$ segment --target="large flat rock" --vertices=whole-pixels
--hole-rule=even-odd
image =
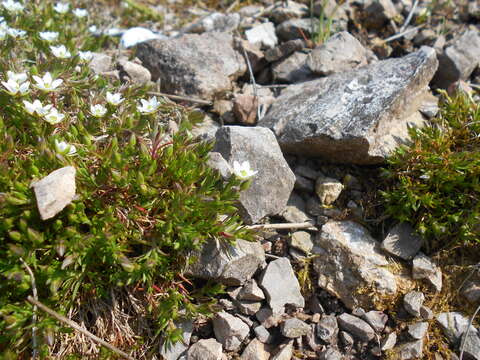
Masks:
[[[234,49],[232,35],[227,33],[209,32],[201,35],[193,34],[187,34],[180,37],[164,40],[153,40],[137,44],[136,55],[150,72],[154,81],[160,79],[162,90],[170,94],[189,95],[211,100],[215,95],[232,89],[232,82],[245,73],[247,68],[245,60],[242,54]]]
[[[282,150],[288,153],[326,158],[335,162],[362,164],[374,164],[383,162],[386,156],[397,146],[408,139],[408,124],[421,126],[424,120],[418,110],[429,94],[428,85],[438,67],[435,51],[431,48],[423,46],[420,50],[404,57],[385,60],[351,71],[332,75],[328,77],[290,86],[282,94],[272,106],[268,114],[257,124],[272,129],[276,135]]]

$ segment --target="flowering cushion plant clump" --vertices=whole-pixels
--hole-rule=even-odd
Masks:
[[[210,314],[212,302],[204,294],[213,294],[221,289],[213,283],[204,288],[196,288],[183,274],[191,259],[188,255],[209,239],[232,242],[237,238],[252,239],[252,234],[242,225],[235,206],[241,188],[255,172],[244,163],[228,181],[206,165],[211,144],[198,142],[190,134],[191,126],[200,120],[198,113],[189,111],[165,99],[151,97],[145,87],[126,87],[93,74],[88,67],[92,52],[99,51],[104,39],[87,30],[95,25],[93,15],[82,9],[89,3],[51,2],[19,2],[4,0],[0,6],[0,49],[0,239],[0,358],[19,357],[29,358],[34,350],[41,357],[55,357],[59,342],[67,345],[72,356],[86,357],[75,335],[47,315],[37,311],[24,300],[37,291],[38,300],[77,322],[91,304],[111,303],[113,294],[127,300],[117,319],[125,319],[123,326],[127,327],[131,318],[144,318],[149,327],[135,333],[133,340],[122,342],[129,335],[118,333],[111,318],[103,322],[113,327],[101,328],[93,321],[84,323],[88,330],[100,336],[107,330],[109,339],[131,354],[144,354],[159,346],[162,335],[165,344],[180,339],[181,331],[174,326],[174,321],[201,313]],[[76,196],[73,201],[54,217],[44,222],[40,217],[32,184],[65,166],[75,167]],[[170,134],[164,125],[175,120],[179,130]],[[101,316],[112,316],[110,311]]]

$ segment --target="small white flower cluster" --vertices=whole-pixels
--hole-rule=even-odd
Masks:
[[[1,2],[4,9],[11,13],[19,13],[23,11],[24,9],[24,7],[20,2],[12,0],[6,0]]]
[[[0,19],[0,41],[1,41],[5,40],[7,36],[11,36],[13,38],[20,38],[25,36],[26,35],[26,31],[13,28],[9,27],[5,21],[1,16]]]
[[[5,88],[8,93],[13,96],[19,95],[23,95],[27,93],[29,89],[30,83],[27,79],[27,73],[15,73],[11,71],[7,71],[7,81],[2,81],[2,84]]]
[[[70,5],[67,3],[65,3],[60,2],[55,4],[53,8],[55,12],[59,13],[60,14],[66,14],[70,9]],[[78,18],[84,18],[88,16],[88,11],[85,9],[79,8],[77,8],[73,10],[73,14]]]

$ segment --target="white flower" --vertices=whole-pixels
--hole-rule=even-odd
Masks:
[[[6,0],[2,2],[2,5],[7,11],[15,13],[23,11],[24,7],[20,2],[18,2],[11,0]]]
[[[159,36],[148,29],[140,27],[135,27],[129,29],[123,33],[120,42],[121,47],[128,48],[133,46],[139,43],[149,40],[159,38]]]
[[[73,10],[73,14],[78,18],[82,18],[88,16],[88,11],[85,9],[77,8]]]
[[[96,25],[91,25],[88,29],[89,32],[92,33],[96,33],[98,29]]]
[[[31,103],[25,100],[23,101],[25,108],[28,113],[32,115],[37,114],[41,116],[48,114],[50,110],[51,112],[52,106],[50,104],[43,106],[41,102],[38,99]]]
[[[106,114],[107,110],[104,106],[100,104],[95,104],[97,105],[91,105],[90,107],[90,111],[93,116],[98,117],[102,117]]]
[[[90,51],[79,51],[78,55],[81,60],[84,61],[88,62],[92,60],[93,56],[93,53]]]
[[[4,40],[6,38],[7,32],[4,30],[0,28],[0,41]]]
[[[20,37],[20,38],[26,35],[26,31],[13,28],[9,28],[5,30],[7,31],[7,33],[14,38]]]
[[[58,46],[50,46],[50,50],[51,50],[55,57],[62,59],[70,58],[71,57],[71,53],[68,51],[64,45],[60,45]]]
[[[64,80],[60,79],[53,80],[51,75],[48,71],[43,77],[43,78],[34,75],[33,77],[37,84],[34,86],[39,89],[47,92],[54,91],[63,81]]]
[[[25,73],[15,73],[11,71],[7,71],[7,76],[8,80],[12,80],[16,82],[21,83],[25,82],[27,79],[27,74]]]
[[[44,120],[53,125],[57,124],[63,120],[65,116],[64,114],[59,113],[57,109],[53,108],[48,112],[48,113],[44,115]]]
[[[106,97],[106,101],[110,104],[114,106],[116,106],[120,104],[124,101],[121,94],[119,93],[113,93],[107,92]]]
[[[45,31],[47,32],[39,32],[39,34],[40,38],[48,42],[52,42],[58,39],[59,33],[57,32]]]
[[[64,14],[68,12],[70,5],[67,3],[56,3],[54,7],[53,7],[56,12],[62,14]]]
[[[63,141],[58,141],[56,138],[55,140],[55,147],[57,152],[62,153],[66,153],[66,154],[71,156],[76,154],[76,150],[75,146],[67,143]]]
[[[150,114],[154,112],[159,109],[160,104],[157,99],[156,97],[152,97],[148,100],[142,99],[140,100],[141,104],[137,106],[138,111],[139,111],[143,114]]]
[[[2,81],[3,86],[6,88],[8,93],[13,96],[19,94],[19,93],[23,95],[24,94],[28,92],[29,87],[30,83],[28,82],[20,83],[12,79],[10,79],[6,82]]]
[[[247,179],[255,175],[258,171],[255,171],[251,170],[250,165],[248,161],[244,161],[241,165],[239,162],[235,161],[233,163],[233,171],[235,175],[241,179]]]

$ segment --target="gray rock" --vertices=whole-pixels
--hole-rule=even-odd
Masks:
[[[222,360],[224,359],[222,351],[222,345],[215,340],[216,339],[210,338],[212,339],[204,339],[200,340],[191,346],[188,351],[187,356],[187,360]]]
[[[254,328],[254,331],[257,339],[263,343],[264,343],[268,344],[272,342],[273,339],[270,333],[264,326],[261,325]]]
[[[198,261],[189,266],[187,270],[187,274],[193,277],[217,281],[227,285],[236,286],[244,283],[251,278],[256,271],[265,264],[265,254],[262,245],[259,243],[246,241],[238,238],[235,245],[231,245],[213,240],[209,240],[200,251],[195,252],[192,256],[197,257]]]
[[[476,303],[480,298],[480,282],[474,281],[468,281],[462,289],[461,293],[468,301],[472,303]]]
[[[406,223],[399,223],[391,229],[382,243],[382,248],[389,253],[405,260],[409,260],[413,259],[420,249],[423,243],[422,238],[417,234],[410,224]]]
[[[291,318],[286,320],[285,321],[281,326],[281,331],[282,335],[288,338],[297,338],[308,334],[310,330],[310,326],[303,321],[299,319],[295,318]]]
[[[260,301],[264,299],[265,299],[264,293],[263,292],[254,279],[249,279],[245,284],[240,290],[237,296],[237,300],[256,301]]]
[[[339,338],[341,342],[341,343],[345,349],[350,349],[353,347],[354,343],[354,338],[348,332],[344,331],[340,331],[339,334]]]
[[[361,318],[367,322],[375,331],[379,333],[383,332],[383,331],[388,320],[388,316],[384,313],[380,311],[378,311],[372,310],[362,315]]]
[[[288,241],[289,241],[289,245],[304,252],[305,254],[309,254],[310,253],[312,249],[314,244],[313,243],[311,234],[305,231],[295,231],[291,236]]]
[[[208,157],[207,164],[209,167],[218,171],[222,177],[222,178],[226,180],[226,179],[230,178],[233,173],[233,171],[231,167],[221,154],[217,152],[210,152]]]
[[[342,355],[339,351],[332,347],[328,347],[327,349],[321,352],[320,351],[319,360],[341,360],[343,359]]]
[[[226,14],[215,12],[203,18],[189,27],[186,32],[196,33],[211,32],[213,31],[218,32],[231,32],[237,29],[240,23],[240,16],[238,13]]]
[[[68,205],[70,204],[75,197],[76,189],[75,177],[76,173],[76,169],[72,166],[68,166],[55,170],[48,175],[32,185],[35,195],[38,209],[42,220],[46,220],[52,218],[64,209]]]
[[[436,96],[432,95],[428,97],[427,97],[420,107],[419,110],[423,115],[429,119],[430,119],[436,116],[440,110],[439,105],[439,100]]]
[[[433,286],[436,292],[440,292],[442,288],[442,273],[440,268],[432,262],[432,260],[423,253],[419,253],[413,260],[412,275],[414,279],[424,279]]]
[[[262,303],[257,301],[235,301],[235,304],[238,310],[243,314],[249,316],[253,315],[258,312],[261,308],[262,307]]]
[[[368,308],[373,307],[371,294],[358,294],[358,288],[369,288],[378,293],[388,296],[394,295],[397,290],[397,282],[404,281],[397,277],[384,267],[389,264],[387,260],[381,253],[379,244],[372,238],[366,229],[357,223],[350,221],[335,221],[331,220],[322,226],[322,232],[317,236],[312,252],[319,255],[314,260],[313,264],[319,278],[319,286],[338,298],[349,308],[361,307]]]
[[[265,58],[268,62],[272,62],[280,60],[285,58],[291,54],[298,51],[302,50],[306,47],[304,40],[300,39],[296,39],[285,42],[278,46],[270,49],[265,52]]]
[[[359,318],[351,315],[347,313],[343,313],[337,317],[338,324],[340,329],[348,332],[358,339],[362,341],[367,342],[373,339],[375,335],[375,332],[371,326],[367,323]]]
[[[465,358],[471,359],[474,360],[480,360],[480,338],[478,334],[473,333],[469,332],[468,335],[464,334],[462,338],[464,353]]]
[[[96,74],[101,74],[113,70],[113,60],[111,56],[101,53],[93,53],[93,57],[89,63],[89,68]]]
[[[327,75],[350,70],[356,67],[366,65],[367,63],[367,50],[357,39],[347,32],[343,31],[332,36],[323,44],[315,48],[308,57],[307,64],[312,71],[320,75]]]
[[[178,328],[182,330],[182,341],[179,341],[172,345],[166,348],[162,345],[160,348],[160,355],[163,356],[164,360],[176,360],[182,355],[186,353],[189,345],[193,329],[193,322],[190,320],[186,320],[175,324]]]
[[[394,18],[398,14],[396,9],[394,5],[391,0],[367,0],[365,6],[366,13],[365,22],[366,25],[371,28],[379,28],[383,26],[386,22]]]
[[[306,63],[308,56],[307,54],[300,52],[295,52],[287,58],[276,63],[272,67],[272,72],[274,81],[280,83],[295,83],[313,79],[312,72]]]
[[[193,34],[187,34],[180,37],[166,40],[152,40],[137,45],[136,54],[143,64],[151,72],[153,81],[160,79],[163,92],[174,94],[195,96],[205,99],[212,99],[215,95],[232,89],[232,82],[245,73],[247,69],[244,56],[234,49],[232,35],[225,33],[209,32],[201,35]]]
[[[253,339],[247,346],[242,353],[241,357],[240,355],[240,360],[268,360],[270,357],[269,353],[265,350],[265,345],[257,339]]]
[[[260,276],[259,285],[263,288],[269,304],[274,313],[283,313],[285,305],[289,304],[293,306],[301,308],[305,306],[305,302],[303,296],[301,295],[299,282],[295,276],[292,266],[287,258],[280,258],[269,263],[267,267]],[[282,283],[282,287],[278,285]]]
[[[201,141],[213,141],[216,133],[219,128],[219,124],[208,116],[204,116],[204,121],[192,128],[191,132],[193,137],[198,139]]]
[[[248,335],[250,330],[248,326],[243,321],[232,315],[223,311],[217,313],[213,320],[213,328],[217,341],[219,341],[227,351],[234,351],[238,349],[243,341]]]
[[[268,129],[256,127],[224,126],[216,132],[216,141],[213,151],[219,152],[232,166],[234,161],[243,162],[248,161],[252,169],[259,172],[254,176],[250,187],[240,193],[239,207],[244,221],[248,223],[255,223],[267,215],[275,215],[284,210],[294,186],[295,177],[284,158],[273,133]]]
[[[287,222],[296,223],[300,223],[310,221],[314,223],[312,219],[305,212],[306,209],[304,200],[297,194],[294,192],[292,192],[285,208],[280,214]]]
[[[278,39],[276,35],[275,30],[274,24],[270,22],[267,22],[260,25],[257,25],[250,29],[245,31],[245,35],[247,39],[251,44],[259,46],[267,49],[275,47],[278,43]]]
[[[308,166],[303,165],[299,165],[295,167],[295,173],[300,175],[304,177],[312,180],[316,180],[321,174],[319,171],[315,170]]]
[[[319,23],[318,19],[312,19],[305,18],[301,19],[293,19],[285,21],[278,25],[276,29],[276,33],[281,40],[285,41],[297,39],[311,38],[311,35],[315,33],[319,27]]]
[[[291,19],[300,18],[304,17],[308,15],[308,8],[306,5],[289,0],[288,2],[284,2],[283,4],[279,4],[273,7],[266,15],[273,21],[277,24],[279,24],[283,22]]]
[[[295,174],[295,180],[294,189],[296,190],[305,192],[309,193],[313,193],[314,191],[314,183],[313,181],[302,176],[297,174]]]
[[[392,333],[387,334],[382,340],[380,344],[380,349],[383,351],[390,350],[394,348],[396,344],[397,340],[397,336],[395,332],[390,332]]]
[[[274,354],[271,360],[291,360],[293,355],[293,341],[290,341],[290,342],[280,347],[278,351]]]
[[[412,338],[416,340],[420,340],[424,338],[428,330],[429,325],[428,322],[416,322],[418,323],[410,324],[408,327],[408,333]]]
[[[278,313],[273,313],[272,309],[265,307],[261,309],[254,315],[261,324],[263,326],[268,329],[269,328],[278,326],[278,325],[283,319],[282,314]]]
[[[418,110],[428,93],[428,85],[436,69],[437,63],[435,51],[431,48],[423,47],[418,51],[401,58],[389,59],[348,72],[336,74],[320,79],[289,86],[277,99],[266,116],[257,125],[270,128],[274,131],[283,150],[287,153],[323,157],[335,162],[366,164],[381,163],[392,150],[408,139],[408,124],[423,125],[423,119]]]
[[[433,319],[433,311],[428,307],[424,305],[423,304],[420,308],[420,317],[425,320],[429,320]]]
[[[119,72],[120,81],[124,82],[128,80],[134,84],[141,85],[148,84],[151,80],[151,75],[150,71],[141,65],[135,62],[124,59],[119,59],[117,65],[117,69]]]
[[[438,87],[445,89],[458,80],[467,80],[480,62],[480,31],[474,29],[470,29],[456,39],[452,45],[447,47],[441,55],[439,55],[439,65],[438,70],[432,82]]]
[[[337,320],[334,315],[323,315],[316,327],[317,333],[317,337],[323,341],[330,343],[334,342],[335,338],[339,332]]]
[[[401,360],[405,360],[412,359],[422,358],[423,352],[423,340],[416,340],[416,341],[405,343],[401,345],[396,348],[396,353],[398,353]]]
[[[469,318],[465,317],[465,316],[458,312],[444,312],[437,315],[436,319],[450,343],[456,345],[460,342],[462,336],[466,331],[468,327],[469,323]],[[468,334],[479,334],[475,327],[471,326]]]
[[[420,309],[423,304],[425,297],[423,293],[418,291],[411,291],[404,296],[403,303],[405,310],[411,315],[416,317],[420,317]]]
[[[342,183],[335,179],[323,176],[317,178],[315,186],[315,191],[319,198],[322,205],[330,205],[335,202],[340,195],[344,187]]]

